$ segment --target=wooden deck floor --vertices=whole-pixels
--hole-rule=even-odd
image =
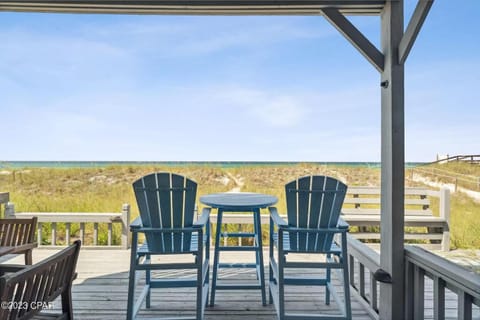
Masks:
[[[73,303],[75,319],[124,319],[126,312],[129,260],[130,251],[122,250],[81,250],[77,268],[78,278],[74,281],[73,294]],[[269,320],[277,319],[273,305],[262,306],[260,290],[223,290],[217,291],[215,307],[207,307],[205,319],[252,320],[250,319]],[[168,289],[168,291],[154,288],[152,296],[152,308],[147,311],[140,311],[139,315],[148,319],[157,318],[161,316],[180,316],[193,315],[195,311],[195,292],[193,288]],[[306,312],[337,314],[338,307],[332,302],[329,307],[324,304],[324,289],[319,287],[290,287],[286,292],[288,298],[287,310],[299,310]],[[255,274],[253,269],[226,269],[221,274],[223,280],[239,282],[255,281]],[[352,307],[354,319],[365,320],[370,318],[360,303],[352,298]],[[34,263],[54,253],[54,250],[36,249],[33,257]],[[236,254],[236,258],[227,252],[222,258],[222,262],[234,258],[239,261],[249,261],[249,253]],[[18,256],[8,261],[10,263],[22,263],[23,256]],[[60,307],[59,301],[53,304],[54,310]],[[187,271],[178,273],[182,276],[188,277]],[[342,286],[337,286],[340,293]],[[264,257],[269,257],[266,251]]]
[[[82,250],[80,256],[77,267],[78,277],[74,282],[73,293],[73,302],[75,318],[79,320],[108,319],[125,319],[127,295],[129,261],[130,251],[122,250]],[[273,305],[262,306],[260,290],[236,290],[234,291],[217,291],[215,307],[206,309],[206,319],[217,320],[223,319],[234,320],[270,320],[277,319]],[[169,316],[186,316],[195,314],[195,294],[194,289],[189,289],[152,290],[152,309],[141,311],[139,315],[147,319]],[[307,313],[320,313],[336,314],[338,309],[334,302],[329,306],[324,305],[324,289],[317,287],[287,287],[286,293],[287,299],[287,311],[300,310]],[[240,282],[255,281],[255,275],[252,269],[228,269],[221,273],[223,281],[231,281]],[[353,319],[365,320],[370,318],[360,302],[352,296],[352,303]],[[456,295],[452,293],[447,293],[447,318],[456,319]],[[235,260],[249,262],[250,253],[226,253],[222,258],[222,262]],[[426,289],[427,300],[425,304],[425,319],[432,319],[433,313],[432,290]],[[36,249],[33,256],[34,263],[54,253],[54,250]],[[23,263],[23,255],[9,259],[8,263]],[[480,312],[475,305],[473,319],[480,319]],[[61,306],[58,301],[53,304],[53,312]],[[189,273],[179,271],[180,276],[188,277]],[[340,283],[337,279],[337,290],[342,293]],[[426,280],[426,286],[431,287],[431,283]],[[269,257],[266,251],[264,257]]]

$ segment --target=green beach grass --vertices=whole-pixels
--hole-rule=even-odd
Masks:
[[[38,168],[4,169],[0,175],[0,190],[10,192],[10,199],[15,205],[15,210],[21,212],[120,212],[123,203],[132,204],[132,219],[139,215],[131,185],[133,181],[144,175],[152,172],[165,171],[180,173],[198,182],[198,195],[234,190],[265,193],[277,196],[279,200],[277,206],[280,212],[285,212],[284,183],[303,175],[322,174],[338,178],[351,186],[380,186],[380,168],[306,164],[284,165],[258,166],[245,165],[225,168],[200,165],[178,166],[120,165],[101,168]],[[464,195],[455,192],[451,199],[451,240],[452,248],[480,248],[480,205]],[[99,243],[106,243],[106,233],[101,229]],[[119,242],[119,231],[115,230],[114,244]],[[419,183],[407,182],[407,186],[419,186]],[[62,226],[59,226],[59,234],[61,243]],[[434,212],[438,204],[432,203]],[[72,233],[78,231],[73,226]]]

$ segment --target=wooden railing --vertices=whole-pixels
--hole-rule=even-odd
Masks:
[[[417,246],[405,246],[406,293],[405,319],[422,319],[426,318],[441,319],[477,319],[480,315],[480,275],[473,272]],[[349,265],[351,292],[365,308],[373,319],[379,319],[378,308],[379,298],[379,284],[374,277],[374,273],[380,269],[380,255],[363,243],[349,236],[348,245]],[[446,306],[447,300],[450,304],[456,295],[458,304]],[[472,309],[475,304],[477,309]],[[433,291],[433,295],[429,292]]]
[[[425,279],[428,278],[433,281],[433,319],[444,319],[448,317],[460,319],[472,319],[472,305],[480,306],[480,275],[474,273],[447,260],[421,248],[408,245],[405,250],[406,286],[406,318],[411,319],[424,319],[425,315]],[[446,315],[446,288],[456,294],[458,301],[456,311],[457,315]]]
[[[372,249],[352,236],[348,235],[347,243],[348,243],[349,276],[349,280],[351,288],[351,292],[364,307],[373,319],[379,319],[378,309],[379,297],[379,283],[375,280],[374,275],[375,272],[380,269],[380,255]]]
[[[30,217],[34,216],[38,217],[37,234],[37,241],[40,248],[44,247],[57,246],[58,224],[65,223],[65,240],[63,245],[68,245],[72,243],[72,224],[79,224],[79,234],[74,237],[82,241],[82,248],[109,248],[119,248],[126,249],[129,247],[128,238],[130,219],[130,205],[125,203],[122,207],[122,211],[118,213],[86,213],[42,212],[15,212],[14,203],[7,203],[5,207],[5,217],[17,218]],[[121,224],[121,245],[113,245],[113,224]],[[50,224],[51,228],[51,241],[50,245],[42,245],[43,235],[43,228],[45,224]],[[106,245],[99,245],[99,224],[107,224],[107,238]],[[91,241],[86,242],[86,223],[93,223],[93,229],[91,233]]]

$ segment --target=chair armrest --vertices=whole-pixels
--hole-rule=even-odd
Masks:
[[[29,265],[10,264],[0,264],[0,276],[4,275],[6,273],[12,273],[20,271],[28,267],[32,267]]]
[[[209,220],[211,209],[210,207],[205,207],[207,208],[203,208],[202,213],[200,217],[197,221],[193,223],[193,227],[203,227]]]
[[[337,228],[342,229],[349,229],[349,225],[346,221],[341,218],[340,217],[337,224]]]
[[[288,223],[279,216],[281,215],[279,215],[276,207],[268,207],[268,209],[270,213],[271,221],[273,221],[277,226],[282,227],[287,227],[288,225]]]
[[[29,243],[21,245],[16,245],[11,253],[20,253],[26,251],[31,250],[37,247],[38,247],[37,241],[33,243]]]
[[[139,216],[133,220],[130,224],[130,227],[131,231],[133,229],[138,229],[142,227],[142,221],[140,216]]]

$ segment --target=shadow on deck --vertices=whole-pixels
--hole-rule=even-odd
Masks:
[[[124,319],[126,314],[129,261],[130,251],[124,250],[82,250],[78,261],[77,270],[78,276],[74,283],[73,290],[73,305],[75,319]],[[206,308],[205,319],[227,319],[232,320],[249,319],[276,319],[276,314],[273,305],[262,306],[260,290],[217,290],[215,306]],[[152,289],[152,308],[148,310],[142,309],[139,313],[140,318],[144,317],[148,319],[169,316],[187,316],[195,313],[195,290],[191,288],[180,288],[176,289]],[[325,294],[324,287],[290,287],[286,289],[287,310],[318,313],[335,314],[339,313],[337,305],[333,302],[328,306],[324,304]],[[231,281],[236,283],[255,281],[255,273],[253,269],[226,269],[220,273],[221,279],[227,282]],[[352,310],[354,319],[370,319],[368,314],[360,303],[352,297]],[[56,250],[34,250],[34,263],[53,254]],[[248,262],[248,253],[242,253],[240,257],[237,252],[235,256],[226,256],[224,261],[231,259]],[[164,275],[188,277],[192,274],[189,270],[168,273]],[[334,276],[338,293],[342,292],[341,282]],[[16,257],[8,263],[21,263],[21,257]],[[53,312],[60,307],[60,302],[56,301],[53,305]],[[265,251],[265,257],[269,256]],[[140,278],[139,282],[144,281]]]

